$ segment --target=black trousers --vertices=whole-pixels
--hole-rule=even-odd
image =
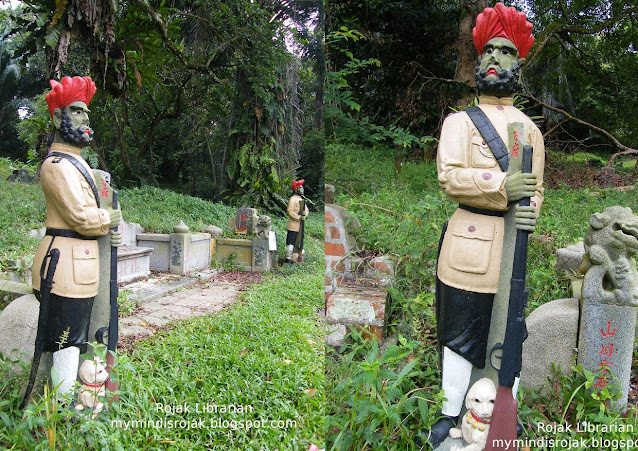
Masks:
[[[288,230],[287,233],[286,241],[286,245],[293,245],[293,247],[296,243],[297,237],[299,232],[293,231]],[[303,249],[304,236],[302,233],[300,244],[300,249]]]
[[[49,312],[46,325],[44,351],[53,352],[73,346],[79,347],[82,354],[87,351],[87,345],[90,319],[94,298],[72,298],[64,297],[51,293],[50,297]],[[40,302],[40,292],[35,291],[36,297]]]

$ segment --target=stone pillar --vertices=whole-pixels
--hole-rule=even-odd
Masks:
[[[187,227],[181,219],[180,221],[174,228],[174,233],[170,234],[170,240],[169,271],[172,273],[183,275],[188,272],[187,263],[190,244],[190,230],[188,226]]]
[[[612,392],[618,392],[620,397],[612,406],[618,411],[625,412],[627,402],[635,337],[638,300],[638,273],[632,258],[638,250],[638,215],[634,215],[630,208],[614,206],[606,208],[602,213],[595,213],[590,218],[590,225],[584,240],[586,252],[583,265],[587,268],[583,282],[582,294],[583,302],[580,328],[578,362],[583,368],[597,373],[593,390],[606,388]]]
[[[269,244],[267,239],[265,239],[254,237],[252,243],[252,272],[264,272],[269,270],[271,266],[271,258],[270,253],[268,249]]]
[[[636,323],[636,307],[592,303],[585,300],[583,307],[581,320],[578,361],[584,368],[597,373],[594,389],[602,389],[606,387],[612,391],[620,391],[620,397],[614,404],[614,408],[618,411],[624,411],[627,403]]]

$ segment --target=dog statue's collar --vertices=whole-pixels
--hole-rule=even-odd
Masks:
[[[484,419],[475,415],[474,412],[470,411],[469,412],[474,419],[475,420],[478,422],[485,424],[491,424],[491,420]]]
[[[103,386],[104,384],[104,382],[100,384],[92,384],[84,383],[83,381],[82,385],[86,386],[84,387],[95,388],[99,388]]]

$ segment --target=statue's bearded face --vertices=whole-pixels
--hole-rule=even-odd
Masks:
[[[493,95],[499,97],[504,97],[513,95],[517,88],[520,71],[519,56],[517,49],[509,40],[502,38],[492,38],[486,45],[477,65],[475,74],[477,87],[482,94]]]
[[[303,186],[301,186],[297,188],[295,192],[300,195],[303,196],[304,194],[304,190]]]
[[[89,126],[88,107],[82,102],[75,102],[61,110],[61,114],[60,135],[63,140],[68,143],[84,147],[89,145],[92,140],[93,131]]]

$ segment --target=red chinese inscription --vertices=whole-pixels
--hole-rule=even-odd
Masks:
[[[603,345],[601,345],[601,350],[599,354],[600,355],[604,355],[610,358],[612,357],[613,353],[613,348],[614,344],[612,343],[607,346]]]
[[[611,323],[609,321],[607,324],[607,333],[603,332],[603,329],[601,329],[601,336],[604,338],[614,336],[616,332],[616,329],[613,329],[613,331],[610,331],[611,327]]]
[[[513,157],[517,157],[519,152],[519,148],[518,139],[519,138],[518,133],[517,131],[513,131],[513,136],[514,142],[512,150],[512,155]]]
[[[108,197],[108,191],[106,181],[103,179],[101,179],[102,187],[103,187],[101,191],[101,197]]]
[[[246,222],[248,218],[248,213],[245,211],[243,211],[240,215],[240,226],[239,230],[242,231],[248,230],[247,229],[247,227]]]
[[[613,355],[614,342],[610,342],[609,344],[601,344],[601,350],[599,354],[601,356],[605,356],[599,364],[601,376],[597,378],[597,382],[593,386],[599,389],[602,389],[609,385],[609,376],[611,373],[609,367],[613,365],[613,362],[609,360]],[[606,333],[603,328],[600,330],[602,338],[614,337],[616,330],[611,328],[611,322],[607,322],[607,329]]]

